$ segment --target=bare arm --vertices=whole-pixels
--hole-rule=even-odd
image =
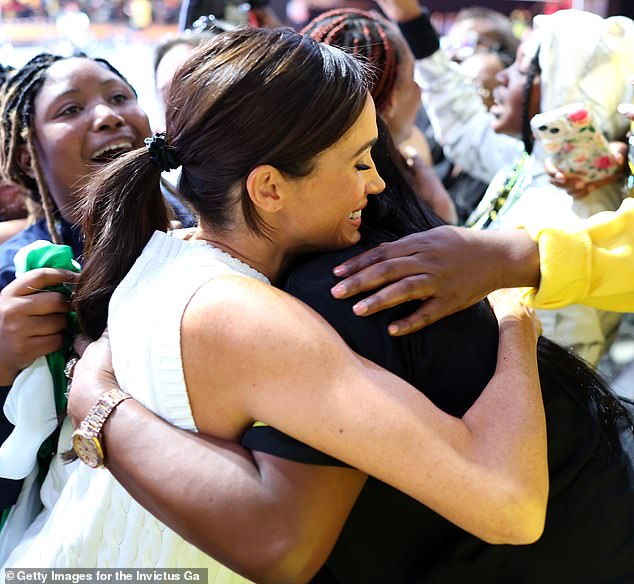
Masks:
[[[336,275],[346,278],[331,290],[335,298],[348,298],[363,292],[379,290],[355,304],[354,311],[359,316],[366,316],[410,300],[421,300],[421,306],[409,316],[390,325],[389,331],[393,336],[412,333],[448,315],[463,309],[482,299],[493,290],[521,286],[538,286],[540,279],[539,254],[538,247],[524,230],[502,231],[475,231],[464,228],[444,226],[411,235],[396,241],[383,244],[356,257],[335,268]]]
[[[104,431],[108,468],[134,498],[158,518],[190,542],[236,571],[258,582],[307,582],[326,560],[365,481],[366,475],[354,469],[303,464],[256,452],[250,453],[234,441],[220,439],[181,430],[165,422],[133,400],[127,400],[118,407],[107,422]],[[112,369],[108,339],[104,337],[89,347],[75,369],[68,409],[76,425],[101,393],[117,385]]]
[[[382,456],[389,457],[386,473],[407,475],[410,487],[434,493],[441,511],[451,498],[435,480],[448,473],[457,479],[454,488],[473,490],[468,499],[486,494],[481,516],[464,518],[461,509],[449,508],[446,516],[462,525],[477,521],[476,533],[493,541],[524,542],[534,539],[541,531],[547,487],[541,405],[534,375],[534,335],[527,319],[508,316],[502,324],[500,358],[497,374],[498,390],[516,400],[519,387],[528,392],[532,408],[513,406],[504,419],[517,422],[516,413],[531,414],[530,420],[513,428],[513,438],[502,447],[496,428],[476,406],[469,411],[463,423],[439,413],[453,437],[432,460],[425,460],[439,443],[427,443],[430,428],[421,436],[408,436],[411,428],[437,424],[427,411],[420,420],[410,409],[411,402],[424,411],[436,409],[415,390],[375,366],[351,354],[339,337],[305,306],[291,299],[293,330],[303,331],[302,339],[284,339],[284,331],[265,330],[281,316],[264,298],[269,314],[264,330],[240,325],[225,300],[243,304],[242,290],[223,285],[222,314],[215,318],[214,337],[221,347],[204,346],[192,337],[192,326],[207,335],[210,327],[201,327],[199,309],[209,310],[203,294],[188,311],[184,349],[187,381],[193,411],[199,428],[233,438],[237,428],[250,424],[244,420],[246,409],[261,410],[262,418],[318,447],[372,468],[383,468]],[[130,399],[117,408],[104,429],[109,467],[135,498],[184,537],[233,568],[260,581],[305,580],[325,560],[366,477],[354,470],[307,466],[260,455],[253,459],[233,442],[203,438],[165,424]],[[99,377],[94,365],[98,345],[93,345],[78,366],[69,405],[75,421],[83,417],[96,398],[115,379]],[[471,450],[460,470],[451,468],[456,448]],[[485,465],[475,473],[468,472],[468,486],[457,477],[477,459]],[[225,333],[235,331],[248,340],[230,349]],[[491,426],[487,439],[470,440],[472,429]],[[504,406],[490,391],[484,409]],[[406,389],[404,398],[381,385],[393,383]],[[315,325],[330,331],[321,341],[314,334]],[[360,402],[354,387],[361,382],[366,386]],[[296,351],[299,358],[288,362],[283,353]],[[270,379],[272,363],[282,369]],[[267,334],[271,332],[278,341],[269,346]],[[280,352],[276,364],[269,350]],[[290,340],[294,349],[286,351],[283,345]],[[524,443],[518,456],[516,440]],[[224,389],[213,384],[224,378]],[[528,366],[520,361],[528,353]],[[483,481],[475,490],[472,482]],[[250,305],[248,312],[262,308]],[[454,455],[444,460],[447,450]],[[389,409],[382,409],[387,398]]]
[[[183,356],[192,412],[201,428],[229,438],[258,419],[409,494],[468,531],[490,542],[527,543],[541,534],[548,488],[544,415],[535,357],[536,336],[531,319],[517,303],[501,320],[497,373],[462,421],[442,413],[415,388],[351,352],[339,336],[315,313],[290,296],[254,281],[230,278],[203,287],[193,298],[183,319]]]

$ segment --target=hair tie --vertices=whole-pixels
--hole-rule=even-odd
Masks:
[[[169,171],[177,168],[181,166],[177,156],[174,150],[167,142],[165,132],[156,133],[152,136],[144,139],[146,145],[151,159],[159,168],[161,172]]]

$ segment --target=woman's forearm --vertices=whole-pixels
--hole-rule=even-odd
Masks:
[[[548,474],[545,418],[538,373],[535,346],[535,335],[524,322],[502,320],[500,327],[500,337],[496,372],[481,396],[463,418],[474,436],[475,455],[487,460],[496,476],[508,479],[508,496],[506,503],[510,514],[517,514],[518,524],[524,526],[525,532],[514,542],[515,534],[503,535],[503,523],[499,527],[501,531],[486,539],[492,543],[528,543],[538,538],[543,530],[548,489]]]
[[[232,569],[257,582],[307,582],[326,560],[365,480],[363,475],[352,469],[304,465],[258,453],[252,455],[236,443],[181,430],[164,422],[133,400],[127,400],[116,409],[103,428],[108,468],[129,493],[150,512],[187,540]]]

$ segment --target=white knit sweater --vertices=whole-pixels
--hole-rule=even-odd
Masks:
[[[113,295],[110,305],[108,326],[112,345],[114,370],[121,387],[165,420],[184,429],[196,430],[185,387],[180,348],[180,322],[187,303],[202,284],[219,275],[231,274],[252,277],[268,282],[264,276],[223,252],[202,242],[188,242],[157,232]],[[77,464],[64,486],[50,479],[44,489],[58,491],[43,498],[49,503],[28,531],[25,538],[9,557],[6,567],[185,568],[208,568],[209,582],[218,584],[247,582],[184,540],[135,502],[107,470],[93,470],[82,464]]]

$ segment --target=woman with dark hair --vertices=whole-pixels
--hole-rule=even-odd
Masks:
[[[619,103],[631,100],[632,91],[626,80],[634,73],[631,56],[634,52],[634,25],[625,17],[602,18],[594,14],[573,9],[535,18],[535,30],[520,46],[515,63],[498,75],[500,86],[493,92],[496,103],[488,113],[476,93],[438,47],[438,37],[417,0],[384,0],[380,4],[390,17],[397,20],[417,59],[417,78],[423,89],[426,107],[438,139],[450,159],[457,161],[465,171],[489,183],[488,191],[466,224],[481,228],[499,228],[524,226],[534,230],[542,227],[571,225],[600,211],[617,209],[623,198],[618,184],[605,185],[577,202],[564,190],[552,185],[544,167],[545,154],[540,144],[534,144],[529,125],[532,115],[576,102],[591,105],[598,128],[611,140],[623,139],[629,126],[616,109]],[[588,362],[595,365],[607,348],[620,321],[620,315],[585,306],[574,305],[554,311],[539,311],[546,336],[575,351]]]
[[[148,139],[148,147],[119,158],[89,186],[85,207],[86,259],[76,297],[81,326],[94,338],[108,325],[116,374],[121,386],[173,425],[217,436],[213,442],[172,427],[173,434],[152,433],[161,455],[148,457],[141,452],[152,445],[138,443],[127,452],[137,459],[134,470],[115,475],[160,518],[180,516],[172,525],[184,536],[226,564],[261,582],[310,578],[326,558],[366,476],[354,470],[284,463],[275,457],[245,453],[238,444],[243,432],[259,419],[405,491],[488,541],[533,542],[542,528],[546,490],[545,430],[534,353],[537,327],[518,305],[497,306],[501,324],[496,373],[461,419],[446,415],[406,382],[353,354],[325,322],[300,302],[270,286],[300,253],[346,247],[358,241],[362,213],[369,196],[385,189],[369,153],[377,139],[376,114],[368,90],[366,69],[350,54],[289,31],[244,29],[220,35],[200,48],[179,71],[168,93],[166,134]],[[51,511],[43,515],[6,565],[187,566],[213,563],[135,502],[109,472],[96,473],[85,465],[74,470]],[[139,411],[131,396],[116,389],[101,396],[73,437],[74,450],[92,467],[103,465],[102,424]],[[182,165],[180,191],[199,215],[200,226],[187,241],[164,234],[167,218],[158,191],[160,171]],[[141,435],[154,424],[152,415],[137,428]],[[200,496],[202,485],[214,486],[214,496]],[[201,448],[213,450],[212,460],[201,457]]]
[[[373,477],[368,478],[325,565],[314,582],[385,584],[412,582],[452,584],[457,582],[573,584],[593,584],[597,582],[624,582],[634,571],[634,535],[631,530],[634,508],[631,453],[633,430],[628,413],[603,381],[575,355],[542,336],[538,343],[538,365],[547,422],[550,489],[544,533],[538,541],[528,546],[492,545],[460,529],[418,502]],[[410,302],[366,318],[355,317],[352,308],[360,297],[337,300],[327,293],[338,281],[332,269],[350,258],[383,243],[421,231],[432,237],[440,222],[418,203],[397,163],[391,162],[385,135],[373,150],[373,158],[388,186],[384,196],[371,199],[365,211],[361,242],[353,247],[301,261],[290,274],[283,288],[315,309],[335,328],[354,351],[391,371],[416,386],[442,410],[460,417],[491,373],[496,343],[496,327],[486,304],[479,302],[418,332],[397,338],[389,335],[387,326],[413,310]],[[242,443],[250,448],[308,464],[338,464],[270,428],[257,426],[248,431]],[[619,436],[625,438],[626,450],[620,445]]]
[[[312,20],[301,32],[309,35],[317,41],[340,47],[356,56],[366,59],[375,72],[370,81],[370,91],[379,114],[385,122],[393,140],[407,161],[407,166],[404,170],[418,196],[440,217],[450,224],[457,221],[456,210],[450,196],[425,159],[425,152],[430,149],[423,135],[419,137],[415,122],[420,106],[420,88],[414,79],[414,57],[403,36],[395,25],[378,14],[353,8],[342,8],[323,13]],[[417,150],[418,140],[423,140],[424,144]]]
[[[544,535],[531,546],[492,545],[457,527],[424,505],[371,476],[365,483],[340,485],[320,507],[314,498],[307,503],[297,490],[291,499],[312,505],[300,509],[306,523],[312,526],[310,541],[298,538],[297,544],[307,556],[318,557],[332,542],[330,532],[324,529],[324,516],[339,512],[335,501],[348,500],[361,489],[341,528],[325,566],[312,581],[321,582],[394,584],[404,582],[452,583],[466,581],[506,584],[510,582],[573,584],[622,581],[634,570],[633,537],[630,527],[634,508],[634,492],[630,478],[631,464],[617,437],[632,435],[629,419],[606,385],[572,354],[542,337],[538,344],[538,364],[547,419],[550,492]],[[389,186],[383,196],[370,198],[364,212],[361,243],[345,250],[299,258],[286,277],[285,289],[322,314],[356,352],[413,383],[442,410],[460,417],[478,395],[495,369],[497,326],[487,304],[481,302],[414,335],[398,338],[387,335],[387,323],[411,309],[407,305],[363,320],[353,316],[351,303],[336,301],[327,294],[334,281],[332,267],[360,251],[410,233],[440,226],[438,219],[418,203],[389,144],[389,133],[379,124],[379,139],[373,150],[373,161]],[[109,423],[106,432],[109,466],[144,505],[161,495],[150,508],[203,549],[213,550],[213,519],[220,513],[207,505],[194,507],[201,518],[197,528],[182,527],[187,514],[177,484],[160,467],[151,479],[146,468],[139,468],[129,450],[150,457],[156,448],[140,448],[128,433],[130,421],[135,419],[142,443],[169,434],[175,442],[163,453],[161,466],[171,468],[170,457],[179,457],[178,472],[198,479],[189,492],[196,501],[218,494],[219,484],[212,483],[211,454],[196,450],[198,465],[195,469],[182,460],[182,436],[152,417],[134,418],[122,408]],[[287,477],[310,471],[352,472],[341,463],[267,426],[257,425],[247,431],[242,440],[262,465],[262,451],[281,457],[276,471]],[[97,394],[113,387],[113,377],[83,368],[105,367],[99,341],[80,362],[70,401],[91,402]],[[304,581],[306,572],[288,572],[288,581]],[[378,411],[369,425],[381,423]],[[261,572],[255,580],[268,581]],[[189,448],[201,446],[185,440]]]

